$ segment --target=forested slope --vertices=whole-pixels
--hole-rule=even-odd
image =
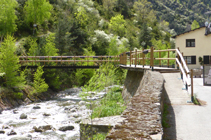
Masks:
[[[211,10],[210,4],[211,6],[211,1],[209,0],[147,0],[153,4],[153,8],[156,12],[157,18],[161,20],[165,20],[169,22],[169,26],[170,28],[175,30],[178,34],[191,29],[191,25],[194,20],[195,20],[201,25],[199,26],[203,26],[206,19],[207,19],[207,15],[203,14],[206,12]]]

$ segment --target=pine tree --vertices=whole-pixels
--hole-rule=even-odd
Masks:
[[[8,35],[5,39],[0,48],[0,62],[1,68],[0,66],[0,71],[5,73],[5,79],[6,83],[5,83],[7,87],[12,87],[17,86],[21,84],[24,84],[24,76],[22,73],[21,76],[18,76],[18,73],[20,68],[19,59],[17,55],[15,53],[16,49],[15,45],[15,41],[13,37]]]
[[[16,18],[17,20],[17,16],[15,14],[15,9],[18,5],[17,1],[15,0],[0,0],[0,12],[1,10],[0,15],[0,29],[1,41],[4,35],[5,36],[6,34],[10,34],[16,31],[17,29],[17,25],[15,23]]]
[[[42,68],[44,67],[40,66],[37,68],[37,70],[34,75],[34,81],[33,85],[34,89],[33,93],[38,93],[39,94],[43,92],[47,91],[48,87],[49,87],[47,83],[46,83],[44,78],[42,78],[42,76],[44,72]]]

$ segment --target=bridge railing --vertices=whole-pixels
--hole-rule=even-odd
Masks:
[[[140,66],[145,67],[143,66],[149,65],[152,69],[152,71],[155,64],[155,61],[158,60],[159,66],[161,66],[161,62],[162,60],[166,60],[167,62],[166,66],[169,67],[170,65],[170,61],[173,60],[174,60],[174,65],[176,62],[177,66],[177,69],[180,69],[181,73],[181,77],[185,86],[187,90],[188,86],[194,87],[193,86],[190,74],[192,74],[191,73],[187,66],[187,62],[184,60],[183,55],[179,50],[180,49],[174,49],[158,50],[154,50],[154,48],[152,46],[150,49],[146,49],[138,50],[137,49],[133,51],[127,52],[120,54],[120,64],[123,65],[135,66],[134,67]],[[175,53],[177,57],[170,58],[170,52],[174,52]],[[162,52],[166,52],[167,53],[167,57],[165,58],[160,56]],[[191,96],[193,93],[192,92],[191,90]],[[157,53],[159,54],[156,54]]]
[[[99,65],[106,62],[111,62],[115,64],[119,64],[119,56],[20,56],[19,59],[21,60],[19,60],[22,66],[27,65],[33,65],[31,66],[40,65],[75,65]]]

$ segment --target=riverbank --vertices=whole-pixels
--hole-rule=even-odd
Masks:
[[[48,91],[43,93],[39,95],[34,95],[30,93],[30,88],[28,85],[25,89],[17,91],[19,92],[23,94],[21,97],[18,97],[13,94],[16,92],[17,92],[16,89],[4,89],[1,86],[0,91],[0,113],[4,110],[12,109],[21,105],[26,105],[33,102],[37,102],[44,101],[54,98],[57,92],[50,89],[48,89]]]

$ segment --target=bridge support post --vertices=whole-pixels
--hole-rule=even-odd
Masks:
[[[135,51],[135,68],[137,64],[137,48]]]

